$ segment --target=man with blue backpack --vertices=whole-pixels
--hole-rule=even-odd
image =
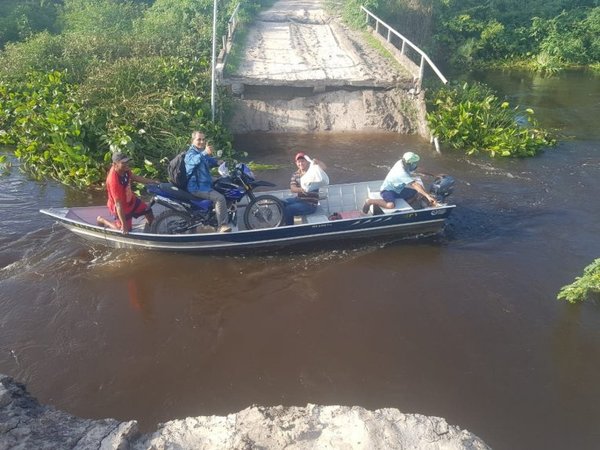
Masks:
[[[185,169],[187,177],[187,191],[193,195],[203,199],[211,200],[214,205],[218,226],[216,231],[223,232],[230,232],[231,228],[227,223],[227,209],[225,197],[220,193],[212,188],[212,178],[210,172],[211,168],[219,166],[222,162],[212,156],[212,149],[211,145],[206,143],[206,139],[204,133],[195,130],[192,134],[192,142],[184,157]]]

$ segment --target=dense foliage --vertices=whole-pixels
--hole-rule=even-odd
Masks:
[[[209,0],[79,0],[43,1],[22,2],[37,4],[37,15],[47,14],[40,5],[52,9],[54,21],[37,27],[38,31],[8,39],[0,57],[0,144],[12,145],[24,168],[39,177],[50,176],[69,185],[89,185],[102,181],[113,151],[123,151],[134,157],[137,172],[152,176],[163,176],[166,160],[186,146],[193,129],[203,129],[218,149],[232,156],[231,136],[220,123],[211,121],[210,104],[210,67],[213,1]],[[221,1],[217,36],[222,35],[235,3]],[[32,11],[28,19],[34,24],[38,18]],[[257,9],[255,3],[245,5],[248,10]],[[224,97],[219,95],[219,108]]]
[[[443,87],[436,92],[427,116],[432,134],[437,137],[446,145],[452,148],[463,150],[468,154],[486,153],[490,156],[517,157],[533,156],[543,148],[555,144],[547,131],[540,129],[531,109],[522,110],[518,107],[511,108],[508,102],[501,100],[489,87],[476,83]]]
[[[509,65],[524,64],[541,71],[554,72],[570,66],[590,65],[600,61],[600,8],[596,0],[564,1],[552,1],[548,2],[532,1],[524,3],[513,0],[507,0],[500,2],[474,2],[470,1],[450,2],[437,10],[440,28],[436,30],[435,47],[439,55],[448,55],[449,62],[455,66],[460,65],[476,66],[498,61]]]
[[[509,65],[526,65],[533,69],[548,72],[555,72],[566,67],[577,66],[597,67],[600,60],[600,2],[596,0],[530,0],[526,2],[513,0],[369,0],[371,10],[427,51],[438,62],[445,62],[454,69],[502,64]],[[354,6],[355,0],[346,0],[344,7],[345,16],[355,16],[354,21],[361,21]]]
[[[437,62],[445,62],[462,71],[480,65],[491,65],[509,60],[513,63],[521,63],[525,57],[539,68],[550,72],[569,64],[589,64],[600,59],[597,27],[600,23],[600,8],[592,8],[583,0],[577,3],[578,8],[567,13],[561,9],[566,3],[560,0],[543,3],[539,0],[533,0],[525,5],[518,4],[513,0],[384,0],[368,0],[365,6],[434,57]],[[518,157],[533,156],[543,148],[556,143],[550,133],[539,126],[531,109],[511,108],[507,102],[500,100],[490,88],[476,83],[471,85],[455,85],[432,91],[427,116],[431,132],[450,148],[463,150],[468,154],[486,153],[490,156]],[[342,15],[349,24],[361,26],[366,22],[357,0],[345,0]],[[577,36],[565,34],[566,29],[577,30]]]
[[[558,294],[557,299],[565,300],[571,303],[578,303],[590,298],[593,294],[600,295],[600,259],[597,259],[584,269],[583,277],[576,277],[575,281],[572,284],[562,287]]]
[[[45,30],[56,30],[57,6],[61,3],[56,1],[24,0],[2,0],[0,3],[0,49],[8,42],[14,42],[23,40],[38,32]]]

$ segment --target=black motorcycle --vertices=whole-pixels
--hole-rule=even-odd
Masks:
[[[238,163],[230,173],[225,164],[219,167],[220,177],[213,182],[213,189],[219,192],[225,196],[228,212],[228,222],[237,226],[237,212],[240,201],[247,197],[248,201],[243,213],[243,222],[246,229],[272,228],[282,225],[284,221],[284,206],[282,201],[273,195],[254,195],[254,189],[260,187],[275,187],[273,183],[256,180],[252,171],[244,164]],[[150,203],[164,205],[167,209],[155,217],[149,231],[156,234],[178,234],[190,232],[194,232],[198,226],[217,227],[217,220],[212,201],[198,198],[186,191],[180,189],[170,183],[163,183],[156,185],[148,185],[147,190],[154,195]]]

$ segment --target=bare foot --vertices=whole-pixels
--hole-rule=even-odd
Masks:
[[[101,216],[97,216],[96,222],[97,220],[97,225],[101,226],[106,227],[117,230],[119,229],[113,222],[109,221]]]

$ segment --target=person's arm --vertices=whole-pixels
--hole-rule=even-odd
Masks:
[[[218,159],[213,156],[213,149],[214,151],[212,144],[208,143],[207,144],[203,153],[209,165],[209,167],[217,167],[221,165],[224,161],[225,160]]]
[[[321,161],[315,158],[313,160],[312,158],[312,163],[317,165],[324,170],[328,169],[327,168],[327,166]]]
[[[434,177],[437,176],[431,173],[420,170],[417,171],[413,172],[414,174],[418,175],[422,175]]]
[[[121,231],[124,235],[129,233],[128,232],[125,214],[122,207],[120,200],[115,200],[115,211],[118,218],[121,224]]]
[[[295,194],[303,193],[304,191],[301,187],[298,181],[299,177],[296,177],[296,174],[293,174],[291,179],[290,182],[290,191]]]
[[[408,185],[413,189],[414,189],[422,195],[429,201],[432,206],[436,206],[438,205],[436,200],[425,190],[419,182],[415,180],[411,183]]]
[[[219,160],[212,156],[213,154],[213,149],[211,145],[207,145],[205,149],[201,154],[202,154],[202,158],[206,161],[207,164],[209,169],[214,167],[218,167],[223,161]]]
[[[212,157],[206,157],[209,167],[210,168],[212,168],[220,166],[224,161],[222,160],[217,160],[216,158]]]
[[[134,174],[132,173],[131,179],[135,182],[145,184],[156,184],[160,183],[159,181]]]

